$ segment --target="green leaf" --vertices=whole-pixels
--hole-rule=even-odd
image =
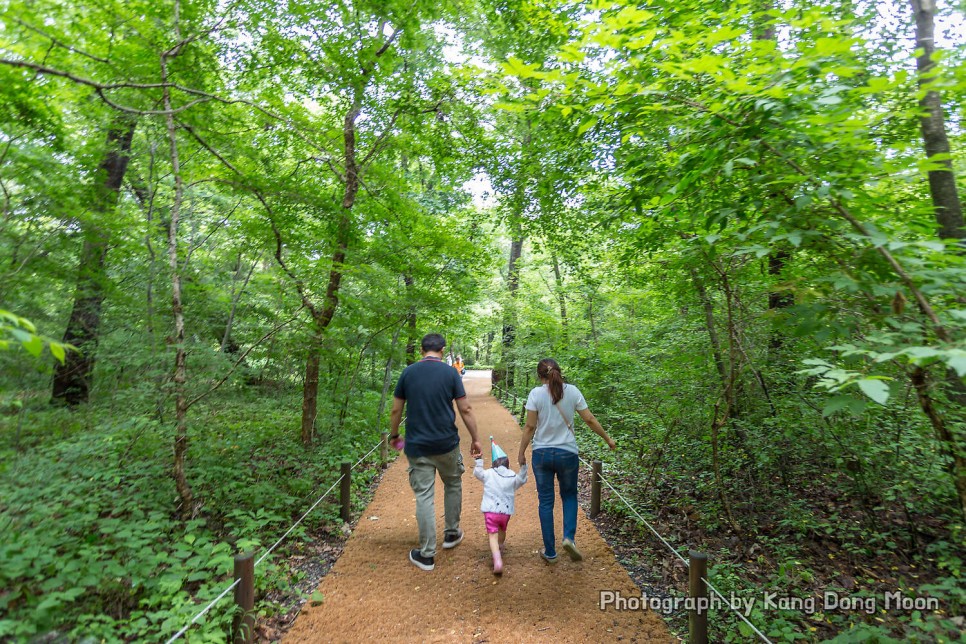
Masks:
[[[595,116],[591,116],[584,121],[578,128],[578,135],[582,135],[592,127],[598,122],[598,118]]]
[[[522,78],[534,77],[539,67],[539,64],[527,64],[515,57],[511,56],[503,65],[504,70],[510,75],[516,76]]]
[[[59,343],[51,342],[49,346],[51,354],[63,365],[65,361],[65,351],[63,346]]]
[[[966,352],[955,352],[957,353],[950,352],[950,355],[945,360],[946,364],[952,369],[956,371],[957,375],[961,377],[966,377]]]
[[[890,392],[888,386],[881,380],[868,378],[859,380],[857,383],[864,394],[874,401],[880,404],[885,404],[889,397]]]
[[[832,398],[823,408],[822,413],[823,417],[827,417],[846,408],[854,414],[860,414],[866,404],[862,401],[850,396],[840,395]]]
[[[35,357],[39,357],[42,353],[44,344],[42,339],[38,336],[33,336],[28,340],[22,342],[23,347],[32,355]]]

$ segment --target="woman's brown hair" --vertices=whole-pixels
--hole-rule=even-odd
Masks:
[[[537,366],[537,373],[540,378],[547,380],[548,387],[554,404],[558,403],[563,397],[564,383],[561,371],[557,362],[550,358],[545,358],[540,361]]]

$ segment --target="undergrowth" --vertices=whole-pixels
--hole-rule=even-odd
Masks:
[[[6,417],[0,430],[0,534],[0,640],[25,641],[43,635],[60,635],[74,641],[92,637],[98,641],[157,641],[173,635],[231,583],[235,554],[253,552],[257,560],[339,476],[340,462],[354,462],[380,439],[377,430],[330,432],[310,450],[302,447],[298,439],[298,399],[258,398],[237,393],[192,410],[187,478],[204,505],[195,518],[182,522],[171,472],[173,428],[147,416],[117,418],[105,407],[72,412],[35,405],[15,434],[17,416]],[[256,596],[262,598],[269,590],[290,591],[287,571],[275,563],[289,544],[326,524],[340,523],[337,489],[256,570]],[[193,626],[191,641],[224,641],[232,616],[230,595]],[[354,495],[366,487],[376,470],[363,466],[353,472]],[[263,602],[258,611],[273,610]]]

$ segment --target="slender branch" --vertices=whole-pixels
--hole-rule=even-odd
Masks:
[[[222,155],[215,150],[211,145],[196,132],[194,128],[180,121],[178,121],[179,126],[188,133],[205,149],[219,160],[225,166],[240,176],[245,176],[237,168]]]
[[[65,43],[36,27],[14,16],[13,21],[29,30],[34,32],[50,40],[55,46],[59,46],[73,53],[77,53],[98,62],[106,64],[110,64],[109,60],[89,53],[74,46]]]
[[[165,110],[146,110],[125,106],[117,103],[106,97],[102,88],[95,88],[95,92],[107,105],[116,110],[141,116],[153,116],[157,115],[166,116],[178,114],[185,111],[198,104],[209,102],[213,98],[207,97],[199,98],[179,107]]]
[[[308,309],[312,315],[314,319],[318,319],[320,315],[308,295],[303,283],[287,265],[282,258],[283,242],[281,235],[275,222],[274,217],[269,214],[269,221],[274,235],[276,239],[276,250],[274,256],[277,262],[283,270],[295,284],[299,294],[303,303],[303,307]],[[267,210],[267,205],[259,194],[256,194]]]
[[[364,168],[371,159],[379,150],[383,148],[395,123],[402,111],[402,107],[400,105],[391,118],[389,123],[383,132],[376,139],[369,151],[358,165],[360,169]]]
[[[233,364],[230,370],[218,381],[206,391],[189,400],[186,405],[186,410],[215,391],[227,381],[237,368],[252,351],[267,339],[298,318],[304,306],[299,308],[293,316],[276,326],[265,334],[243,353]]]
[[[887,261],[901,281],[911,292],[923,314],[929,319],[938,338],[946,342],[952,342],[952,337],[939,319],[928,300],[915,284],[909,275],[888,249],[878,244],[874,249]],[[812,174],[794,160],[786,156],[773,145],[763,138],[757,136],[756,140],[779,159],[793,169],[813,185],[819,185],[819,180]],[[834,210],[856,230],[865,237],[872,237],[867,229],[837,198],[829,195],[828,199]],[[742,127],[740,123],[695,101],[672,97],[672,99],[710,114],[739,129]]]
[[[374,68],[375,60],[385,54],[401,32],[403,28],[399,27],[393,30],[393,31],[383,44],[375,53],[373,57],[372,66],[369,67],[361,66],[362,76],[367,76],[372,70]],[[407,16],[412,13],[416,5],[416,0],[414,0],[404,15]],[[384,22],[380,24],[380,33],[385,24]]]
[[[223,226],[234,213],[241,204],[242,200],[239,200],[231,210],[205,237],[195,244],[191,245],[182,264],[181,268],[182,272],[186,269],[190,261],[193,252],[206,243],[209,238]]]
[[[331,152],[309,136],[310,130],[299,125],[290,119],[282,116],[249,100],[238,98],[227,98],[211,93],[170,82],[154,83],[137,83],[127,82],[101,83],[61,70],[28,61],[0,58],[0,64],[20,68],[31,69],[41,74],[65,78],[75,83],[93,88],[101,99],[115,110],[144,115],[161,115],[176,114],[198,103],[212,100],[227,105],[241,104],[251,108],[274,120],[282,123],[303,135],[302,140],[311,147],[327,155]],[[168,88],[205,99],[195,101],[184,106],[163,110],[141,110],[127,106],[123,106],[106,98],[104,92],[116,89],[138,89],[143,90]]]
[[[0,58],[0,64],[21,68],[31,69],[42,74],[63,77],[76,83],[104,90],[127,88],[136,89],[158,89],[167,87],[193,93],[194,91],[174,83],[110,83],[104,84],[61,70],[24,60],[16,60]]]
[[[248,285],[252,276],[260,261],[264,251],[260,251],[253,261],[242,285],[237,294],[232,296],[232,304],[225,332],[220,347],[220,351],[224,354],[230,335],[233,322],[237,309],[238,304]],[[237,279],[238,271],[233,278],[232,290],[234,291],[234,283]],[[241,252],[239,255],[239,272],[240,270],[240,263],[243,256]]]
[[[316,160],[323,161],[328,164],[329,167],[332,171],[342,183],[345,183],[346,179],[344,174],[339,171],[335,166],[333,162],[330,158],[321,159],[316,157]]]

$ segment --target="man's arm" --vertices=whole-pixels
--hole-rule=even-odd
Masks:
[[[462,419],[471,437],[471,455],[475,458],[482,455],[482,447],[479,440],[476,422],[468,398],[464,396],[455,400]]]
[[[536,429],[537,421],[537,412],[532,410],[527,410],[527,415],[518,454],[518,462],[521,466],[526,465],[526,450],[532,440],[534,434]]]
[[[393,404],[390,414],[390,440],[397,438],[399,435],[399,428],[405,403],[405,399],[394,397]]]

